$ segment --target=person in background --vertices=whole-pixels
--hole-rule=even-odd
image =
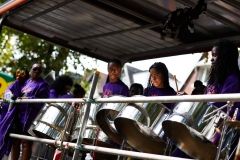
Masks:
[[[130,97],[136,95],[143,95],[143,86],[142,85],[138,83],[133,83],[135,84],[132,84],[130,88],[129,95]]]
[[[231,41],[227,39],[222,39],[215,43],[215,44],[212,49],[212,56],[211,60],[212,64],[210,72],[207,83],[207,87],[205,91],[205,94],[223,94],[236,93],[240,93],[240,74],[238,64],[238,59],[239,55],[237,46]],[[232,143],[230,154],[233,150],[237,145],[239,137],[239,134],[238,134],[234,136],[233,145]],[[232,117],[234,113],[236,108],[239,108],[239,102],[235,102],[230,111],[230,112],[229,116]],[[211,140],[217,146],[220,138],[220,134],[215,134]],[[226,104],[226,102],[210,102],[219,108]],[[176,157],[189,158],[189,156],[187,156],[182,152],[178,152],[178,154],[175,154]],[[239,113],[236,120],[240,119]],[[233,156],[229,158],[232,160],[235,157]],[[223,111],[226,112],[227,108],[224,108]],[[235,153],[232,154],[235,155]]]
[[[82,89],[82,86],[78,84],[74,84],[73,97],[76,98],[83,98],[85,96],[86,92],[84,89],[83,87]]]
[[[160,62],[156,62],[149,68],[150,76],[148,81],[148,85],[147,87],[144,91],[144,96],[171,96],[176,95],[176,93],[172,87],[170,87],[169,83],[168,70],[165,64]],[[162,103],[170,110],[171,110],[173,105],[172,103]]]
[[[221,94],[236,93],[240,93],[240,74],[238,64],[238,59],[239,55],[237,46],[231,41],[227,39],[223,39],[221,40],[220,40],[216,43],[215,44],[212,49],[212,58],[211,60],[212,64],[210,74],[208,78],[207,88],[205,92],[205,94]],[[235,111],[235,109],[240,107],[240,103],[239,102],[235,102],[230,111],[229,116],[232,117]],[[239,134],[236,134],[234,138],[235,140],[231,147],[231,152],[237,145]],[[213,137],[212,142],[217,145],[219,141],[220,137],[220,134],[217,135]],[[227,103],[225,102],[215,102],[213,103],[217,108],[221,107]],[[240,119],[239,112],[236,119],[238,120]],[[224,108],[223,111],[226,112],[228,108]],[[232,159],[235,157],[233,156],[230,158]]]
[[[143,91],[144,89],[142,85],[138,83],[133,83],[130,87],[129,95],[130,97],[136,95],[143,95]],[[139,159],[128,157],[127,160],[139,160]],[[133,151],[138,152],[136,149],[133,149]]]
[[[194,88],[196,88],[192,91],[191,95],[200,95],[205,93],[206,87],[207,86],[203,85],[203,83],[201,81],[197,80],[194,82]]]
[[[78,84],[74,84],[73,97],[76,98],[84,98],[84,97],[86,93],[87,92],[83,89],[85,88],[82,88],[82,86]],[[77,108],[77,111],[79,111],[82,105],[83,104],[79,103],[76,108]]]
[[[50,98],[73,98],[73,95],[69,94],[69,92],[73,85],[73,81],[71,77],[67,75],[62,75],[58,77],[57,77],[55,81],[51,84],[50,91]]]
[[[206,94],[221,94],[236,93],[240,93],[240,74],[238,64],[238,58],[239,56],[238,49],[235,44],[231,41],[226,39],[221,39],[223,40],[220,40],[216,43],[215,44],[212,49],[212,57],[211,61],[212,63],[210,74],[208,78],[207,87],[205,93]],[[236,108],[239,108],[239,103],[235,102],[230,112],[230,116],[233,116],[233,114]],[[215,106],[219,107],[223,106],[226,102],[217,102],[213,103]],[[226,113],[226,108],[222,110]]]
[[[23,87],[25,83],[29,78],[30,77],[29,75],[29,71],[24,67],[19,67],[14,74],[14,79],[18,80],[20,82],[20,86]],[[4,99],[7,100],[16,99],[13,94],[9,88],[12,88],[15,83],[10,84],[9,86],[4,93]],[[6,114],[8,110],[9,104],[9,103],[3,103],[1,104],[2,108],[0,116],[0,124],[2,119]]]
[[[120,95],[128,97],[129,95],[129,89],[119,78],[121,72],[122,66],[121,61],[117,59],[111,59],[108,63],[108,78],[107,82],[104,86],[103,89],[102,98],[106,98],[115,95]]]
[[[30,127],[32,123],[44,105],[44,103],[16,103],[7,113],[1,122],[0,131],[0,158],[1,160],[5,153],[9,153],[9,149],[11,148],[11,160],[18,160],[20,153],[20,146],[22,143],[22,160],[29,160],[31,157],[32,145],[32,141],[29,141],[21,139],[13,139],[7,136],[9,133],[13,133],[27,135],[29,134],[27,132]],[[30,99],[49,98],[49,92],[50,92],[48,83],[41,77],[42,71],[42,66],[41,62],[34,62],[31,68],[30,72],[31,78],[26,81],[22,88],[21,83],[18,79],[14,83],[9,89],[18,99]]]

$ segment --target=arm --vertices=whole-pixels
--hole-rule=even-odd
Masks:
[[[15,97],[21,97],[21,91],[22,85],[19,80],[17,80],[12,84],[14,85],[9,86],[9,88],[8,89],[12,92]]]
[[[221,90],[217,92],[219,93],[217,94],[221,94],[236,93],[240,93],[240,85],[238,77],[235,75],[231,75],[233,76],[229,76],[225,82]],[[233,107],[232,108],[230,112],[230,116],[232,116],[235,110],[235,109],[239,107],[239,103],[237,102],[235,102]],[[220,107],[226,104],[226,102],[217,102],[213,103],[215,106]],[[225,108],[225,109],[222,110],[226,112],[226,110],[228,109]]]

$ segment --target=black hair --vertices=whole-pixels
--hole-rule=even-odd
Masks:
[[[231,41],[227,39],[222,39],[215,43],[214,47],[216,47],[218,54],[216,61],[216,67],[211,67],[211,70],[208,79],[208,85],[212,85],[223,84],[230,72],[235,70],[235,71],[239,72],[238,61],[238,57],[239,55],[237,46]]]
[[[73,96],[74,95],[82,94],[85,95],[86,94],[86,90],[85,92],[84,88],[82,88],[82,86],[78,84],[74,84]]]
[[[168,71],[168,70],[165,64],[161,62],[155,62],[151,67],[150,65],[149,71],[149,73],[151,69],[156,69],[157,71],[162,73],[163,77],[164,88],[170,88],[169,80]],[[149,75],[148,84],[146,90],[147,91],[143,94],[146,96],[147,96],[148,92],[153,85],[151,79],[151,78]]]
[[[203,84],[200,80],[196,80],[194,83],[194,88],[196,89],[193,90],[191,95],[205,94],[204,93],[206,88],[205,84],[204,86]]]
[[[111,62],[116,63],[121,67],[122,67],[122,64],[120,60],[115,58],[112,59],[111,58],[108,62],[108,66]]]
[[[58,77],[57,78],[53,83],[52,83],[50,88],[53,89],[54,89],[60,94],[61,94],[63,90],[64,90],[66,85],[71,86],[73,86],[73,80],[70,76],[66,75],[62,75]]]
[[[140,93],[142,96],[143,92],[143,88],[142,84],[137,83],[133,83],[130,87],[130,91],[132,87],[135,87],[139,88],[141,93]]]

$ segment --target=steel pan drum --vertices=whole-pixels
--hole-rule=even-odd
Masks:
[[[28,131],[28,135],[29,133],[31,136],[38,137],[34,134],[33,130],[37,124],[38,121],[46,111],[47,110],[47,106],[48,106],[50,105],[46,103],[35,119],[30,127]]]
[[[116,128],[119,134],[133,147],[140,151],[150,153],[159,154],[163,154],[166,146],[166,144],[163,140],[163,139],[158,136],[158,132],[156,134],[153,129],[155,125],[160,123],[165,120],[168,115],[169,110],[163,105],[158,103],[130,103],[121,111],[117,117],[114,122]],[[136,106],[140,106],[146,110],[149,116],[150,120],[150,127],[147,126],[147,122],[145,117],[143,114]],[[155,131],[159,130],[161,130],[157,127]]]
[[[90,112],[83,138],[83,144],[89,145],[93,145],[98,146],[109,148],[115,148],[115,146],[113,146],[112,142],[109,138],[99,127],[96,122],[96,114],[99,109],[100,107],[101,109],[101,104],[92,104],[90,110]],[[76,112],[76,120],[75,120],[71,134],[71,142],[76,143],[79,135],[79,132],[81,128],[83,121],[83,116],[87,105],[83,105],[85,106],[82,106],[80,111],[78,112]],[[98,159],[103,159],[112,160],[117,158],[117,156],[111,155],[95,152],[95,157]],[[96,140],[97,138],[97,142]]]
[[[192,157],[200,159],[211,159],[215,157],[217,150],[217,148],[211,141],[216,132],[216,128],[221,128],[223,120],[226,115],[223,111],[219,111],[218,113],[208,117],[203,118],[203,116],[218,108],[211,103],[201,102],[180,102],[174,107],[173,112],[162,124],[163,130],[165,133],[172,141],[176,146]],[[229,118],[231,117],[226,117]]]
[[[71,105],[67,103],[52,103],[48,105],[47,108],[37,121],[37,123],[32,130],[32,131],[36,136],[41,138],[56,139],[61,133],[61,132],[64,128],[64,126],[67,120],[71,107]],[[70,129],[70,125],[68,129],[69,131]],[[67,137],[64,138],[67,139]]]
[[[96,117],[97,122],[99,126],[106,135],[115,142],[121,145],[123,140],[121,136],[118,133],[114,125],[114,121],[117,116],[122,109],[123,109],[126,104],[127,103],[103,103],[101,106],[100,110],[97,112]],[[113,96],[109,98],[123,98],[123,96]]]

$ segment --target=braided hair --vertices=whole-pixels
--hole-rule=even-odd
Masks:
[[[155,62],[151,67],[150,65],[149,71],[149,73],[151,69],[153,69],[157,70],[157,71],[162,73],[163,77],[163,80],[164,88],[170,88],[169,79],[168,70],[165,64],[161,62]],[[144,96],[147,96],[149,91],[153,86],[153,84],[151,80],[151,76],[149,76],[148,83],[147,87],[144,93]]]
[[[223,84],[230,72],[234,70],[239,72],[238,61],[238,55],[239,57],[238,49],[235,44],[231,41],[227,39],[222,39],[215,43],[214,47],[216,47],[218,54],[216,61],[216,67],[211,67],[210,73],[208,79],[208,85],[212,85]]]

